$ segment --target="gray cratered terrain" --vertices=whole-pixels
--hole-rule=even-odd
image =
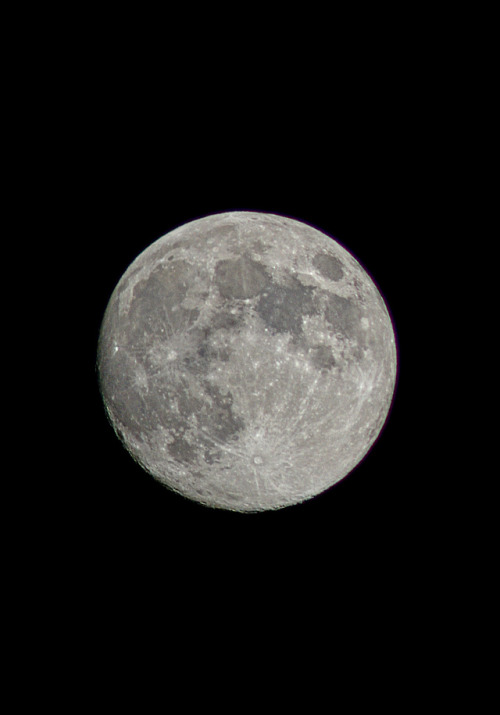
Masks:
[[[354,258],[334,240],[309,225],[278,215],[249,212],[230,212],[204,217],[175,229],[152,244],[130,265],[111,296],[101,327],[97,362],[101,392],[109,419],[128,451],[148,472],[170,489],[208,506],[244,512],[283,508],[319,494],[350,473],[375,441],[387,417],[395,385],[397,359],[393,328],[384,301],[372,280]]]

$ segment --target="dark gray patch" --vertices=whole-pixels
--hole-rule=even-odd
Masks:
[[[133,306],[130,313],[131,320],[127,329],[127,342],[132,347],[146,347],[153,343],[153,339],[162,342],[170,336],[179,333],[185,333],[196,321],[200,314],[199,308],[188,309],[178,306],[170,311],[167,306],[151,302],[140,301]]]
[[[193,267],[185,261],[176,261],[170,264],[159,266],[153,270],[148,278],[138,282],[133,291],[133,296],[128,315],[128,324],[126,338],[128,344],[136,346],[146,343],[153,337],[157,338],[179,331],[184,331],[186,327],[194,323],[200,314],[199,308],[186,309],[180,305],[186,296],[188,288],[192,285],[196,277]]]
[[[203,361],[212,359],[213,354],[213,349],[211,345],[207,341],[203,341],[199,346],[197,350],[198,357]]]
[[[213,361],[220,361],[225,362],[229,361],[231,352],[229,348],[222,345],[220,338],[226,336],[225,328],[234,330],[241,323],[241,317],[238,315],[232,315],[228,313],[217,314],[210,327],[205,327],[200,329],[195,328],[193,332],[195,345],[195,352],[187,356],[184,360],[185,366],[194,371],[205,372],[209,369]]]
[[[311,352],[311,359],[312,363],[316,368],[321,369],[332,369],[336,364],[331,348],[328,346],[322,345],[318,345],[313,348]]]
[[[193,485],[198,483],[199,481],[202,485],[204,481],[205,480],[205,476],[203,473],[199,471],[195,471],[191,470],[190,475]]]
[[[177,402],[181,415],[188,417],[192,415],[197,414],[203,405],[203,401],[190,393],[186,384],[186,388],[178,392],[177,397]]]
[[[236,237],[237,233],[236,226],[231,223],[227,223],[219,225],[213,228],[208,229],[205,233],[205,238],[215,238],[219,240],[223,239],[227,240],[233,237]]]
[[[177,461],[185,463],[191,463],[195,461],[197,452],[195,447],[193,447],[183,436],[177,436],[172,443],[168,445],[169,454]]]
[[[191,325],[195,323],[198,318],[200,314],[200,309],[196,308],[188,309],[182,308],[181,310],[183,314],[183,318],[185,319],[185,324]]]
[[[318,254],[314,256],[313,263],[314,267],[318,270],[323,277],[334,281],[338,281],[343,277],[344,273],[341,261],[336,257],[326,254]]]
[[[210,339],[211,331],[209,328],[204,328],[194,327],[190,332],[189,346],[182,360],[183,366],[194,375],[201,373],[206,372],[209,367],[210,360],[212,359],[213,351]]]
[[[255,255],[262,257],[267,251],[268,247],[263,240],[257,237],[251,237],[251,249]]]
[[[148,408],[151,412],[151,428],[155,430],[158,426],[162,426],[169,432],[176,435],[183,435],[192,424],[193,418],[204,404],[202,399],[197,398],[189,393],[187,383],[176,384],[158,381],[154,389],[150,389],[146,397]],[[178,409],[173,409],[176,404]]]
[[[364,358],[364,352],[361,346],[359,345],[358,345],[353,348],[352,353],[353,357],[359,362]]]
[[[203,453],[203,457],[204,461],[208,464],[213,464],[217,461],[221,459],[222,455],[222,451],[210,447],[206,447]]]
[[[224,395],[217,386],[207,381],[204,383],[207,396],[207,410],[198,414],[198,419],[201,425],[207,428],[209,434],[218,441],[225,442],[236,437],[237,433],[241,431],[245,426],[244,421],[233,413],[232,409],[233,401],[233,395],[229,392]]]
[[[217,348],[215,351],[215,358],[220,361],[223,362],[228,362],[230,359],[230,352],[228,348]]]
[[[244,317],[243,312],[232,313],[228,311],[221,310],[214,314],[211,320],[211,326],[214,330],[223,329],[235,331],[244,321]]]
[[[123,342],[127,345],[136,350],[145,345],[152,336],[160,337],[164,326],[164,312],[161,307],[153,303],[142,297],[138,297],[133,300],[128,313],[126,330],[123,331]]]
[[[172,262],[168,265],[163,264],[155,268],[150,275],[143,290],[148,296],[162,302],[169,307],[176,305],[184,298],[194,276],[193,267],[185,261],[180,260]]]
[[[359,308],[350,298],[346,298],[336,295],[328,294],[325,310],[325,318],[330,324],[336,332],[340,332],[349,338],[356,339],[360,338],[361,328],[360,322],[361,318],[361,313]]]
[[[223,260],[218,262],[215,269],[215,281],[222,297],[226,298],[247,299],[258,295],[264,288],[269,281],[269,277],[263,266],[259,263],[246,256],[235,259]]]
[[[313,313],[313,288],[304,285],[293,276],[287,285],[282,285],[272,282],[261,295],[256,307],[256,311],[273,332],[290,332],[296,335],[302,331],[302,321],[303,315]]]

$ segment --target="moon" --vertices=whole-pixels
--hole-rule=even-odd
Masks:
[[[150,474],[168,488],[206,506],[240,512],[274,510],[303,502],[326,490],[354,470],[376,440],[388,416],[396,382],[397,352],[393,326],[387,307],[374,282],[353,255],[332,238],[308,224],[284,216],[246,211],[235,211],[207,216],[180,226],[154,242],[133,261],[116,286],[103,317],[97,349],[97,367],[100,391],[109,421],[131,456]]]

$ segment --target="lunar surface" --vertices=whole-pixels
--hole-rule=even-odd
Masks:
[[[208,216],[178,227],[149,246],[127,269],[112,294],[102,322],[97,359],[100,390],[111,425],[133,458],[151,475],[172,490],[208,506],[242,512],[255,512],[291,506],[319,494],[350,473],[370,449],[386,421],[395,387],[397,358],[393,326],[381,294],[357,260],[333,239],[307,224],[279,215],[250,212],[231,212]]]

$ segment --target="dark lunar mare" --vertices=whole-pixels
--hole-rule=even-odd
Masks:
[[[289,333],[297,337],[302,331],[302,320],[304,314],[314,314],[315,310],[313,299],[314,289],[304,285],[297,278],[289,276],[287,284],[281,284],[271,281],[262,293],[256,306],[256,311],[270,330],[274,333]]]

